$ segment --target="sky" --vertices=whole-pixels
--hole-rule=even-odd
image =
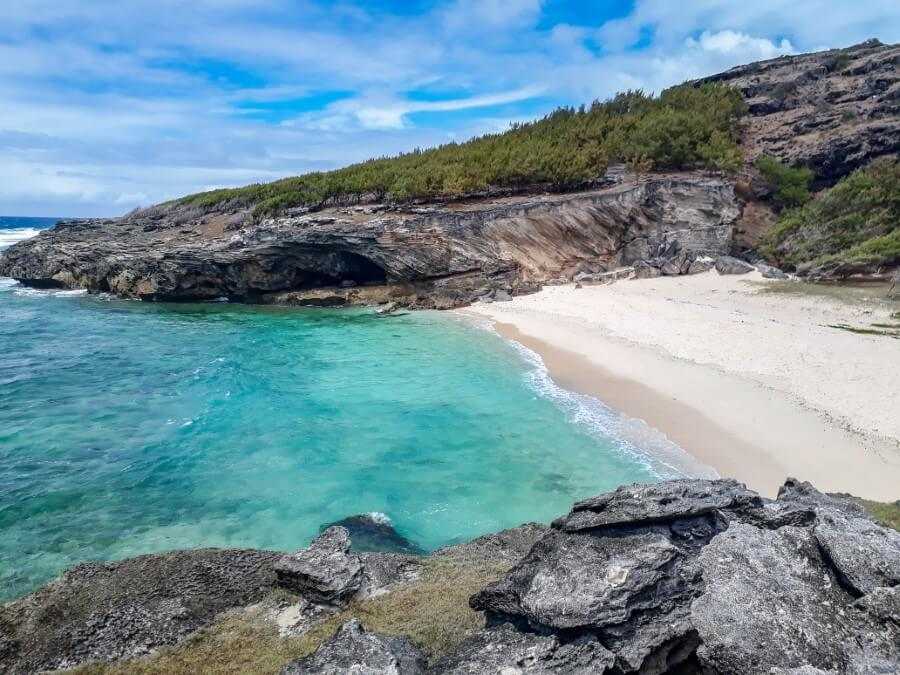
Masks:
[[[0,5],[0,215],[112,216],[187,193],[270,180],[502,130],[511,122],[533,119],[560,105],[579,105],[629,88],[653,91],[750,61],[853,44],[874,36],[885,42],[900,42],[900,3],[896,0],[727,0],[372,0],[368,2],[309,0],[4,0]]]

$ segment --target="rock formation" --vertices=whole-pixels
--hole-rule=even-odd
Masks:
[[[425,559],[390,553],[353,553],[346,529],[331,526],[307,548],[290,555],[249,551],[185,551],[113,563],[80,565],[39,591],[0,608],[0,671],[18,673],[134,657],[180,641],[227,610],[255,603],[278,586],[299,592],[293,636],[352,608],[351,601],[405,592],[425,565],[456,564],[512,568],[471,598],[470,606],[484,612],[485,624],[445,654],[430,654],[402,635],[383,635],[364,629],[365,621],[340,618],[333,636],[304,658],[285,664],[283,673],[391,672],[399,674],[528,673],[693,673],[734,675],[764,673],[890,673],[900,668],[900,533],[876,524],[852,497],[821,494],[809,484],[789,479],[775,500],[766,500],[733,480],[678,480],[646,485],[631,485],[578,503],[549,527],[527,525],[439,551]]]
[[[216,206],[205,209],[173,201],[113,220],[69,221],[8,249],[0,258],[0,273],[31,285],[81,288],[147,300],[213,300],[310,305],[379,304],[442,308],[465,305],[479,298],[502,300],[578,274],[596,275],[634,264],[637,277],[693,273],[710,269],[709,258],[749,249],[773,219],[772,211],[756,200],[767,192],[751,174],[738,179],[738,198],[731,180],[698,172],[650,174],[638,180],[614,165],[592,190],[565,194],[479,195],[467,199],[423,205],[372,204],[326,208],[314,212],[302,207],[256,222],[247,207]],[[875,158],[896,153],[900,145],[898,105],[900,47],[871,41],[850,48],[756,62],[697,82],[722,82],[740,89],[749,107],[742,144],[748,161],[763,153],[813,168],[821,185],[828,185]]]

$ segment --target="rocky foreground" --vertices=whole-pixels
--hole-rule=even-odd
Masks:
[[[538,185],[529,193],[472,194],[465,199],[424,204],[365,203],[317,209],[293,208],[259,220],[248,207],[223,204],[206,208],[176,201],[144,209],[119,219],[71,221],[10,248],[0,258],[0,274],[33,286],[79,288],[145,300],[193,301],[216,300],[307,305],[384,304],[444,308],[534,291],[542,284],[610,273],[640,276],[702,272],[720,255],[750,252],[776,218],[766,201],[773,188],[762,183],[748,162],[763,154],[814,169],[817,187],[825,187],[879,157],[895,155],[900,147],[900,118],[897,101],[900,84],[900,47],[875,40],[847,48],[753,63],[706,79],[738,88],[748,106],[741,145],[748,163],[738,177],[711,175],[702,171],[632,175],[617,165],[580,192],[545,194]]]
[[[351,545],[351,532],[341,525],[329,527],[307,548],[288,555],[262,551],[201,550],[140,557],[122,562],[81,564],[47,586],[0,609],[0,671],[26,673],[85,665],[81,672],[192,672],[373,673],[892,673],[900,667],[900,533],[876,524],[851,497],[821,494],[810,485],[789,479],[775,500],[766,500],[732,480],[680,480],[648,485],[633,485],[581,502],[550,526],[527,525],[421,557],[407,553],[357,552]],[[217,626],[250,615],[277,628],[282,641],[295,640],[294,660],[274,649],[265,669],[241,666],[245,653],[261,649],[262,638],[234,646],[216,635]],[[434,576],[434,569],[479,569],[490,581],[468,599],[472,610],[446,603],[469,576]],[[374,534],[358,517],[344,523],[364,538]],[[463,610],[475,620],[462,632],[451,628]],[[407,551],[408,543],[393,532],[389,537],[393,550]],[[369,624],[395,627],[378,633]],[[212,638],[215,650],[201,651]],[[192,649],[204,659],[190,661]]]

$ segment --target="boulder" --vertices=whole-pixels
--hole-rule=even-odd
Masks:
[[[358,620],[354,619],[342,625],[335,635],[323,644],[311,655],[286,665],[281,671],[281,675],[420,675],[425,673],[426,660],[423,653],[405,638],[385,636],[365,631]]]
[[[775,279],[788,279],[790,276],[778,268],[764,263],[759,263],[755,266],[764,278]]]
[[[715,268],[719,274],[726,275],[746,274],[754,270],[753,266],[742,260],[729,256],[719,256],[715,262]]]
[[[842,588],[822,557],[815,538],[809,529],[786,527],[773,531],[736,523],[715,537],[701,552],[699,562],[705,585],[705,592],[693,602],[690,619],[702,643],[696,652],[700,662],[712,671],[738,675],[768,672],[772,669],[789,669],[809,666],[828,671],[847,672],[851,664],[860,660],[853,655],[861,649],[872,662],[889,658],[891,649],[889,640],[898,637],[895,627],[880,635],[871,631],[872,624],[863,613],[850,608],[851,598]]]
[[[556,636],[520,632],[508,623],[491,629],[480,631],[469,638],[450,655],[439,660],[429,672],[435,675],[474,675],[485,673],[532,675],[604,674],[613,672],[615,656],[594,638],[579,639],[563,645]]]
[[[625,525],[643,525],[657,523],[668,523],[676,520],[709,514],[717,510],[742,510],[763,508],[763,501],[758,495],[733,479],[719,480],[683,479],[647,484],[634,484],[620,487],[614,491],[576,503],[568,515],[554,522],[554,527],[569,532],[604,529]]]
[[[343,605],[360,590],[363,579],[363,565],[358,555],[351,552],[351,541],[348,531],[342,527],[330,527],[312,542],[309,547],[280,558],[274,566],[279,586],[303,596],[311,602],[334,605]]]
[[[654,278],[662,276],[662,273],[659,268],[653,265],[648,261],[644,260],[640,260],[634,263],[633,268],[634,271],[633,278],[637,279]]]
[[[715,260],[711,257],[703,256],[704,257],[699,257],[692,261],[688,269],[687,274],[697,274],[706,272],[714,268],[715,264]]]

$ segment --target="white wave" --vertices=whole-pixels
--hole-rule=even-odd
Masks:
[[[581,426],[591,433],[614,442],[617,450],[637,461],[660,478],[698,477],[715,478],[719,475],[713,468],[701,463],[659,431],[641,420],[628,417],[612,409],[596,398],[562,389],[553,381],[543,361],[539,355],[516,341],[509,341],[531,367],[526,376],[528,383],[540,396],[551,400],[563,410],[570,422]]]
[[[392,521],[388,515],[382,512],[373,511],[367,514],[371,520],[379,524],[386,525],[391,525]]]
[[[12,229],[0,229],[0,251],[20,241],[36,236],[41,230],[34,228],[16,228]]]

